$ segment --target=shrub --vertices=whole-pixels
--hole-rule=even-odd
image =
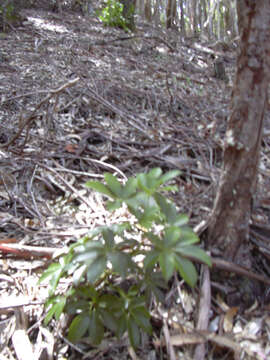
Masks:
[[[69,328],[68,336],[71,341],[77,341],[86,335],[93,344],[98,344],[103,338],[105,330],[110,330],[120,337],[127,331],[132,346],[137,347],[140,343],[141,331],[151,334],[150,314],[148,308],[150,301],[153,296],[159,303],[165,299],[163,295],[169,280],[175,271],[192,287],[197,283],[197,272],[189,257],[211,265],[210,257],[195,244],[199,242],[199,238],[188,225],[188,217],[183,214],[179,214],[174,203],[164,196],[165,192],[178,190],[175,185],[164,185],[180,174],[177,170],[162,174],[161,169],[156,168],[147,173],[141,173],[122,184],[110,173],[105,174],[105,184],[93,181],[89,181],[86,185],[108,197],[107,208],[113,212],[124,205],[134,219],[134,224],[127,222],[98,227],[69,248],[68,252],[60,257],[59,262],[51,265],[43,274],[40,281],[48,278],[50,286],[49,298],[47,304],[48,310],[45,321],[47,324],[54,316],[57,320],[63,312],[72,315],[73,319]],[[60,278],[71,278],[71,287],[65,295],[55,295]],[[142,259],[138,260],[139,255]]]
[[[134,29],[134,7],[130,4],[126,3],[122,0],[123,1],[113,0],[106,0],[106,7],[102,9],[102,10],[98,15],[99,19],[103,22],[104,25],[114,27],[118,27],[122,28],[127,31]]]

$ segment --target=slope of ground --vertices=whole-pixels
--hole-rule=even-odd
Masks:
[[[46,348],[48,359],[117,359],[137,358],[125,342],[109,337],[102,347],[94,349],[86,344],[73,345],[66,341],[63,328],[58,331],[44,329],[42,325],[43,305],[47,288],[36,285],[38,277],[46,265],[54,249],[69,245],[98,225],[119,221],[123,214],[114,217],[105,210],[102,198],[85,188],[84,183],[90,179],[102,179],[104,171],[111,172],[118,175],[120,179],[157,167],[181,170],[182,174],[178,180],[179,192],[173,196],[180,211],[189,215],[192,227],[209,218],[221,169],[223,140],[229,108],[236,54],[233,45],[200,42],[195,39],[182,39],[178,33],[157,29],[145,24],[138,24],[137,32],[133,36],[117,29],[106,28],[94,17],[86,17],[73,13],[58,14],[30,9],[24,12],[25,20],[21,26],[0,36],[0,155],[0,219],[1,237],[0,241],[1,259],[1,352],[4,360],[14,358],[14,351],[20,351],[14,342],[14,332],[19,323],[22,328],[26,345],[29,338],[35,346],[37,359],[42,358],[42,349]],[[212,286],[216,292],[212,300],[211,330],[220,334],[214,339],[194,332],[199,304],[197,292],[192,293],[177,282],[173,283],[168,299],[168,308],[157,314],[166,339],[163,355],[160,346],[146,340],[146,348],[139,351],[139,359],[153,359],[170,358],[189,359],[193,348],[184,345],[212,341],[208,359],[219,359],[225,354],[230,358],[230,350],[237,357],[240,342],[245,359],[266,359],[269,354],[270,319],[266,309],[270,294],[266,287],[252,303],[253,307],[248,312],[225,304],[219,294],[227,295],[232,289],[218,279]],[[269,245],[266,240],[269,236],[268,220],[270,199],[269,192],[269,140],[265,135],[258,187],[258,196],[251,234],[255,252],[261,252],[253,269],[269,276]],[[216,59],[221,59],[226,71],[225,77],[216,72]],[[167,323],[165,315],[169,308],[171,322]],[[193,338],[184,337],[183,333],[193,333]],[[228,332],[230,339],[221,335]],[[17,319],[20,314],[26,322]]]

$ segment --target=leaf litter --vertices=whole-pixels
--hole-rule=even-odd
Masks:
[[[207,359],[219,359],[223,356],[236,359],[267,359],[270,355],[269,284],[252,299],[249,307],[230,304],[226,295],[241,291],[218,276],[212,280],[202,269],[201,286],[192,291],[175,277],[171,282],[165,305],[153,307],[154,339],[146,339],[136,355],[128,346],[126,337],[118,341],[110,333],[99,347],[94,348],[87,344],[72,344],[64,337],[68,319],[63,319],[54,327],[43,327],[44,310],[43,306],[47,293],[46,285],[37,285],[38,278],[49,263],[54,250],[61,251],[97,226],[129,219],[125,210],[111,214],[105,209],[103,198],[85,187],[85,182],[91,179],[102,179],[104,172],[111,172],[123,179],[158,166],[164,169],[180,169],[182,174],[177,181],[179,192],[173,197],[180,211],[189,215],[192,226],[196,226],[209,217],[216,191],[222,163],[223,136],[225,132],[233,83],[236,54],[235,44],[231,43],[226,51],[220,50],[216,44],[194,38],[183,39],[174,31],[164,31],[139,22],[136,34],[130,35],[118,29],[104,28],[94,16],[89,17],[74,13],[57,14],[44,10],[28,9],[23,11],[26,19],[21,25],[1,38],[0,127],[0,223],[1,277],[0,300],[1,356],[6,359],[14,358],[83,359],[161,359],[196,359],[203,350]],[[258,183],[258,200],[252,218],[250,238],[255,256],[254,271],[269,278],[269,208],[269,109],[267,109]],[[228,81],[219,80],[214,77],[211,53],[224,59]],[[62,289],[66,289],[69,284],[63,282]]]

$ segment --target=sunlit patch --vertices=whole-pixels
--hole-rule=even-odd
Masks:
[[[32,22],[34,26],[38,27],[39,28],[47,30],[61,33],[68,32],[68,30],[65,26],[61,25],[55,25],[49,22],[42,19],[32,17],[28,17],[28,21]]]

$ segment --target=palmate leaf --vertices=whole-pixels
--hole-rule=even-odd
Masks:
[[[154,194],[164,183],[179,175],[181,171],[175,170],[166,173],[162,176],[162,170],[159,168],[154,168],[148,173],[137,174],[138,183],[138,187],[145,192],[150,195]]]
[[[180,243],[175,249],[177,253],[178,253],[183,256],[188,257],[195,258],[211,267],[212,265],[211,261],[211,257],[204,251],[198,247],[196,246],[191,245],[185,246],[181,246],[182,244]]]
[[[109,173],[106,173],[104,177],[108,187],[110,191],[114,194],[114,198],[122,201],[129,198],[135,194],[137,190],[137,179],[135,178],[129,178],[127,182],[126,183],[122,185],[115,176]]]
[[[50,278],[55,275],[55,273],[59,272],[62,268],[61,264],[57,263],[53,263],[45,270],[41,276],[38,281],[38,285],[39,284],[45,280],[45,279]]]
[[[104,178],[110,191],[114,194],[114,197],[121,198],[122,196],[122,192],[123,188],[121,184],[115,176],[109,173],[105,173]]]
[[[99,257],[101,253],[102,253],[100,249],[94,248],[89,250],[87,249],[81,250],[80,253],[74,255],[73,262],[81,263],[89,265],[98,257]]]
[[[159,174],[161,173],[161,169],[157,168],[155,169],[154,169],[147,174],[144,173],[140,174],[137,175],[138,185],[139,189],[144,191],[146,194],[151,195],[155,192],[160,185],[160,183],[158,179]]]
[[[154,296],[157,300],[158,302],[163,303],[165,299],[165,294],[168,287],[161,273],[162,272],[157,271],[155,272],[151,271],[147,271],[143,280],[142,279],[141,287],[141,291],[145,292],[146,303],[150,303],[150,299]]]
[[[51,264],[49,268],[44,272],[39,280],[39,283],[43,282],[45,279],[49,279],[49,285],[50,283],[49,290],[49,294],[50,296],[54,294],[58,285],[60,279],[63,275],[64,273],[65,265],[64,265],[60,263],[56,264]]]
[[[175,205],[162,195],[158,193],[157,192],[154,196],[156,201],[160,207],[161,211],[165,216],[166,222],[171,225],[179,226],[180,227],[187,224],[189,219],[187,215],[183,214],[179,214],[177,210]]]
[[[113,201],[107,201],[106,205],[106,209],[109,211],[114,211],[120,208],[121,208],[121,207],[123,203],[123,201],[119,199],[117,199]]]
[[[101,309],[100,312],[103,322],[106,327],[112,331],[116,333],[119,325],[119,321],[115,314],[112,310],[108,308],[109,309]]]
[[[122,193],[122,199],[127,199],[134,195],[136,193],[137,189],[137,179],[135,178],[129,178],[125,185],[124,185]]]
[[[110,226],[98,227],[69,248],[67,255],[61,257],[58,264],[52,265],[42,276],[40,281],[49,279],[51,288],[55,291],[61,277],[73,277],[73,285],[66,296],[57,301],[52,298],[46,319],[47,323],[54,317],[58,318],[64,312],[74,317],[69,330],[69,338],[75,342],[86,335],[93,345],[98,344],[104,337],[104,328],[114,332],[118,336],[122,336],[127,330],[131,344],[134,348],[139,345],[141,340],[141,331],[150,334],[152,330],[147,305],[150,298],[154,296],[161,301],[164,297],[166,284],[176,270],[190,286],[194,286],[197,280],[196,270],[189,258],[211,265],[210,257],[202,250],[193,245],[199,241],[198,237],[188,225],[188,216],[179,213],[174,203],[162,195],[166,191],[176,190],[176,185],[163,185],[180,174],[177,170],[163,174],[161,169],[156,168],[147,173],[138,175],[123,183],[111,174],[105,174],[105,184],[94,182],[88,182],[88,186],[110,198],[107,208],[114,209],[119,208],[125,202],[131,214],[135,215],[137,221],[134,225],[127,222]],[[110,280],[115,273],[119,274],[122,280],[131,274],[135,284],[126,292],[123,287],[117,285]],[[132,260],[137,254],[145,256],[143,266],[139,266]],[[143,243],[135,239],[138,233],[143,236]]]
[[[119,317],[118,322],[118,326],[117,331],[116,333],[119,338],[122,337],[125,332],[126,332],[127,328],[127,318],[125,313],[124,313]]]
[[[150,315],[148,311],[146,310],[145,303],[144,306],[137,307],[134,309],[132,309],[132,315],[134,319],[134,320],[138,326],[150,335],[151,335],[152,331],[152,327],[150,321]]]
[[[115,233],[108,227],[109,228],[105,228],[102,232],[103,238],[105,240],[106,248],[112,248],[115,243]]]
[[[138,326],[132,317],[131,316],[128,320],[127,318],[127,327],[129,339],[130,343],[133,348],[137,348],[139,346],[141,337],[140,334],[140,330]]]
[[[154,249],[147,253],[144,259],[144,266],[146,270],[148,269],[152,269],[154,266],[158,261],[160,252]]]
[[[200,240],[196,233],[190,228],[188,227],[182,227],[181,229],[181,233],[179,245],[179,246],[183,245],[182,246],[190,245],[196,243],[198,243]]]
[[[50,307],[48,311],[44,320],[45,325],[49,325],[48,324],[54,316],[56,320],[59,320],[60,317],[63,312],[64,308],[66,304],[66,297],[62,296],[56,296],[46,303],[46,307]]]
[[[73,263],[80,263],[91,264],[96,258],[105,254],[104,243],[100,240],[91,240],[81,244],[76,248],[74,250],[74,254],[72,260]]]
[[[171,170],[160,177],[161,184],[165,184],[168,181],[180,175],[181,173],[181,171],[177,170]]]
[[[91,313],[90,317],[89,330],[89,338],[90,342],[94,345],[98,345],[103,339],[104,335],[104,327],[98,310],[94,309]]]
[[[166,247],[171,248],[179,241],[181,234],[181,230],[179,227],[175,226],[171,226],[166,228],[165,227],[163,240],[164,244],[164,248]]]
[[[93,283],[95,283],[102,274],[106,269],[107,265],[107,260],[105,256],[100,256],[96,258],[88,268],[86,272],[86,274],[88,282]]]
[[[80,266],[74,271],[73,276],[73,282],[75,286],[78,286],[81,281],[83,281],[83,279],[87,269],[87,265],[86,264],[82,264],[84,265]]]
[[[165,280],[168,281],[172,276],[175,269],[175,260],[174,262],[175,255],[173,252],[169,251],[163,251],[159,256],[158,260],[161,268],[161,271],[163,275]]]
[[[159,217],[159,213],[157,208],[146,208],[144,212],[141,213],[139,217],[137,217],[138,221],[138,223],[143,227],[141,228],[147,229],[151,228],[153,224]]]
[[[115,198],[115,196],[113,192],[111,192],[111,191],[108,187],[101,183],[96,181],[87,181],[85,185],[90,188],[97,191],[102,194],[106,195],[111,198]]]
[[[68,335],[68,339],[73,342],[76,342],[82,338],[88,331],[90,324],[90,318],[88,313],[83,312],[75,317],[72,322],[69,328]]]
[[[109,253],[108,254],[108,259],[111,263],[114,271],[119,274],[122,278],[125,278],[132,269],[136,267],[132,260],[130,255],[127,254],[122,251],[114,251]]]
[[[160,217],[160,209],[155,200],[152,196],[149,195],[142,192],[140,192],[131,198],[126,200],[126,203],[128,206],[129,211],[136,217],[140,225],[144,227],[145,228],[150,228],[153,224],[153,222],[157,221]]]
[[[192,287],[194,287],[197,281],[197,273],[195,268],[192,262],[189,260],[175,254],[175,266],[178,271],[179,271],[180,275],[185,281],[186,283]]]
[[[84,299],[88,300],[91,299],[94,301],[96,301],[99,297],[99,293],[96,289],[94,285],[86,284],[88,285],[81,286],[77,289],[74,295],[76,296],[76,294],[77,294]]]

